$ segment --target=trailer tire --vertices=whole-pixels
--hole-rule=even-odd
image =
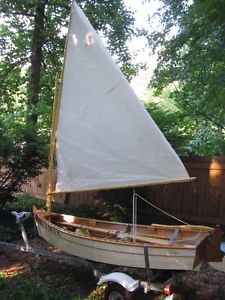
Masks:
[[[105,290],[104,300],[133,300],[133,293],[129,292],[119,284],[115,283],[111,283],[113,284],[109,284]]]

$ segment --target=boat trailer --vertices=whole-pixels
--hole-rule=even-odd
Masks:
[[[105,291],[105,295],[104,300],[124,300],[143,299],[144,295],[146,300],[148,295],[150,300],[153,295],[165,295],[164,299],[169,300],[173,300],[173,293],[171,284],[167,283],[168,284],[158,283],[150,283],[147,281],[143,281],[135,279],[125,273],[119,272],[113,272],[106,275],[102,276],[98,282],[98,285],[107,284]]]
[[[161,278],[162,272],[158,270],[158,274],[153,272],[150,268],[149,257],[148,253],[149,245],[145,243],[144,248],[144,255],[146,270],[141,269],[142,273],[139,277],[137,268],[136,271],[135,278],[134,279],[130,273],[135,272],[132,268],[121,268],[122,271],[115,271],[105,274],[98,270],[98,264],[95,264],[94,270],[95,276],[99,278],[98,285],[106,284],[104,300],[122,300],[145,299],[152,299],[153,295],[164,295],[166,300],[172,300],[174,295],[174,280],[175,272],[170,272]],[[136,279],[139,278],[144,278],[145,279]]]

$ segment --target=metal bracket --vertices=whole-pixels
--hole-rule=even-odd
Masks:
[[[29,212],[22,212],[18,213],[15,211],[13,211],[10,213],[16,217],[16,222],[19,226],[21,231],[22,236],[25,246],[26,250],[30,250],[31,249],[31,245],[30,247],[27,236],[23,223],[26,220],[32,217],[33,214]]]

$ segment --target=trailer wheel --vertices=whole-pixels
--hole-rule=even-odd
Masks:
[[[105,291],[104,300],[132,300],[134,299],[132,294],[133,293],[129,292],[119,284],[115,283],[113,283],[108,285]]]

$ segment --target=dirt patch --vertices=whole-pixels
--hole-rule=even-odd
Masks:
[[[92,292],[96,287],[96,280],[90,266],[87,262],[77,259],[72,258],[58,249],[51,246],[41,239],[36,239],[31,242],[31,246],[35,248],[44,250],[51,255],[47,256],[34,253],[16,251],[9,248],[2,250],[0,247],[0,300],[26,300],[35,299],[44,300],[63,299],[65,298],[69,300],[82,299],[92,299]]]
[[[182,294],[184,299],[197,300],[212,300],[210,299],[219,300],[225,300],[225,272],[219,271],[215,269],[208,264],[203,264],[199,272],[190,271],[186,272],[182,272],[177,278],[176,283],[176,291],[181,294]]]

